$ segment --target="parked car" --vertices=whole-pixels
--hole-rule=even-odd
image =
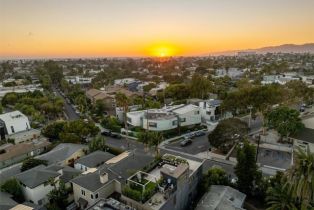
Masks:
[[[120,134],[116,133],[111,133],[110,136],[114,138],[121,139],[122,137]]]
[[[107,136],[111,136],[111,131],[106,129],[105,130],[101,132],[101,135]]]
[[[193,134],[197,137],[198,137],[206,135],[207,134],[203,131],[197,131]]]
[[[113,138],[120,139],[123,137],[118,133],[114,133],[110,130],[106,129],[105,130],[101,132],[101,135],[112,137]]]
[[[184,136],[191,139],[192,139],[196,136],[195,135],[194,133],[189,133]]]
[[[180,145],[183,147],[188,145],[192,144],[192,140],[190,139],[183,139],[185,140],[181,141]]]

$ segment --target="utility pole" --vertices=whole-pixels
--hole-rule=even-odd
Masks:
[[[251,125],[252,111],[253,107],[251,105],[249,106],[248,107],[249,111],[250,109],[249,120],[249,125],[248,125],[250,130],[251,126]]]

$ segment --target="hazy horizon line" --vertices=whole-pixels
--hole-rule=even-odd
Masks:
[[[62,60],[73,59],[73,60],[80,59],[103,59],[107,58],[114,59],[125,59],[132,58],[130,59],[151,58],[161,58],[157,56],[133,55],[99,55],[94,55],[89,56],[85,55],[63,56],[62,55],[58,56],[42,56],[38,56],[4,56],[0,56],[0,60],[2,61],[17,60]],[[290,43],[275,45],[264,46],[255,48],[235,49],[225,50],[206,53],[202,53],[194,55],[180,55],[166,56],[166,58],[195,57],[217,56],[221,56],[225,55],[228,56],[232,56],[231,53],[236,53],[238,52],[259,50],[264,48],[268,48],[279,47],[287,45],[301,46],[305,45],[314,44],[314,42],[305,42],[307,43],[298,44]],[[312,52],[305,52],[303,53],[308,53],[312,54]],[[300,52],[290,52],[293,53],[302,53]],[[263,53],[257,53],[260,54],[265,54]]]

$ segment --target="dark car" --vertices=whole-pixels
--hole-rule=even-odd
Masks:
[[[186,139],[184,140],[179,144],[183,147],[191,144],[192,144],[192,140],[190,139]]]
[[[194,133],[196,137],[198,137],[206,135],[207,134],[203,131],[198,131]]]
[[[122,137],[120,134],[116,133],[110,133],[110,136],[114,138],[121,139]]]
[[[111,136],[111,131],[109,130],[105,130],[101,132],[101,135],[107,136]]]
[[[194,133],[189,133],[184,135],[186,136],[184,137],[192,139],[196,136],[195,135]]]

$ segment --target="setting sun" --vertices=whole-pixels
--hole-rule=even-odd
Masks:
[[[168,57],[178,55],[178,51],[177,47],[170,45],[169,44],[165,45],[158,44],[153,46],[149,49],[149,55],[156,57]]]

